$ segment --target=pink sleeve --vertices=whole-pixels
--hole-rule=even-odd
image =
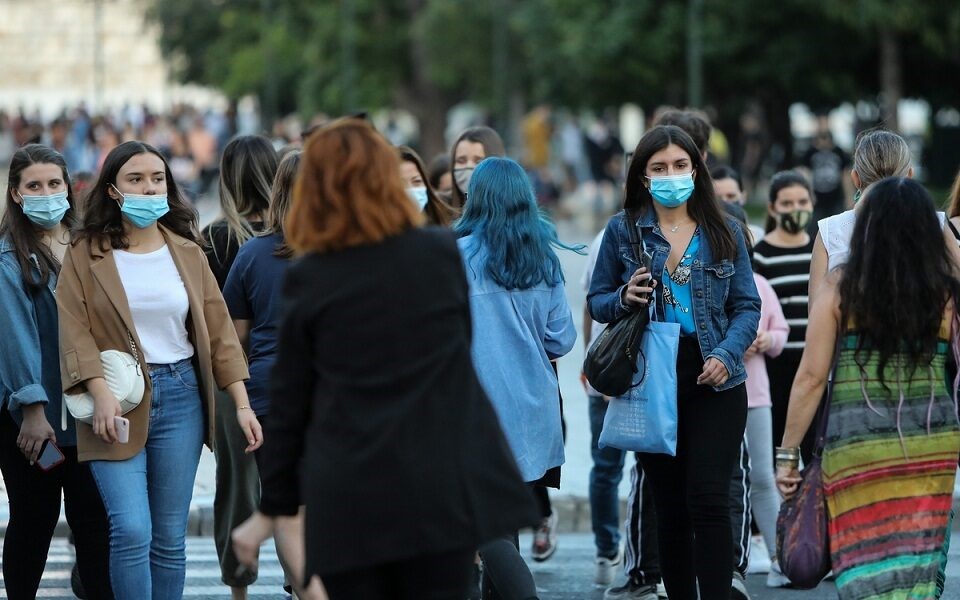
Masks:
[[[755,279],[762,304],[761,313],[761,328],[766,330],[771,338],[771,344],[765,354],[772,358],[780,355],[786,342],[790,328],[783,314],[779,299],[767,280],[760,276],[755,275]]]

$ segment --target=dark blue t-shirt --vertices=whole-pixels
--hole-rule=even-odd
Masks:
[[[222,293],[232,319],[250,321],[249,341],[247,345],[250,377],[246,385],[251,406],[257,416],[266,415],[269,411],[269,381],[276,354],[283,277],[290,261],[274,255],[274,251],[282,241],[282,236],[275,234],[269,236],[252,238],[241,247],[227,277]]]

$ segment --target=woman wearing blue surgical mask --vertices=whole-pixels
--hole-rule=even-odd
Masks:
[[[117,598],[179,599],[182,595],[185,576],[185,535],[190,502],[202,444],[212,445],[215,389],[226,389],[235,402],[237,420],[252,452],[262,444],[261,428],[250,408],[244,383],[248,376],[245,358],[215,278],[199,245],[195,212],[185,202],[165,160],[155,148],[135,140],[117,146],[107,155],[99,176],[86,201],[86,213],[65,256],[57,291],[60,325],[61,380],[65,393],[89,392],[96,404],[92,424],[76,423],[79,461],[88,462],[107,511],[110,536],[110,579]],[[98,354],[111,349],[134,355],[146,385],[140,405],[126,413],[128,440],[118,434],[119,402],[108,388]]]
[[[3,578],[8,598],[35,598],[64,496],[67,520],[74,534],[77,552],[77,569],[88,598],[113,598],[109,587],[107,521],[102,502],[88,466],[78,462],[76,432],[71,423],[61,429],[63,407],[59,363],[57,306],[54,292],[67,244],[67,228],[74,223],[73,195],[64,157],[48,147],[32,144],[19,149],[12,157],[8,178],[5,213],[0,228],[0,329],[4,337],[4,348],[0,356],[0,465],[9,501],[9,519],[3,541]],[[41,468],[38,459],[45,444],[59,449],[65,459],[57,466]]]
[[[744,235],[736,220],[725,216],[715,195],[710,175],[693,140],[680,128],[668,125],[653,128],[640,139],[627,173],[624,210],[612,218],[605,231],[588,295],[588,308],[594,321],[611,323],[636,310],[648,310],[648,296],[653,295],[657,319],[680,324],[679,350],[676,364],[678,425],[676,455],[641,453],[639,457],[652,486],[657,515],[658,539],[663,580],[671,600],[696,600],[711,600],[730,599],[733,554],[729,504],[729,483],[744,432],[747,410],[743,355],[756,338],[761,304],[755,285]],[[653,261],[650,274],[636,261],[626,228],[636,226]]]
[[[419,207],[427,219],[428,224],[442,226],[449,226],[454,216],[454,210],[437,196],[436,192],[429,183],[422,160],[416,152],[407,146],[398,146],[401,160],[400,165],[400,174],[408,193],[411,198]]]

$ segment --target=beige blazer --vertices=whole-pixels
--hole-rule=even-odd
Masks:
[[[112,349],[130,352],[127,332],[141,346],[111,249],[101,250],[98,243],[86,239],[71,246],[65,256],[57,287],[59,319],[62,385],[66,393],[85,391],[84,381],[104,375],[98,356],[101,351]],[[232,383],[249,378],[246,360],[216,280],[200,247],[161,226],[161,231],[185,286],[189,301],[187,331],[195,350],[194,363],[197,370],[206,428],[206,444],[212,448],[214,437],[214,386],[222,389]],[[124,460],[134,456],[145,446],[148,434],[151,399],[151,379],[146,375],[144,398],[139,406],[125,415],[130,421],[129,443],[106,444],[94,435],[91,425],[77,422],[78,456],[80,461],[99,460]],[[148,374],[144,357],[140,351],[141,371]]]

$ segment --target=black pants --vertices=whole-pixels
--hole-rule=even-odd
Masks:
[[[638,452],[635,465],[631,472],[631,489],[628,499],[626,520],[624,524],[626,541],[625,548],[625,568],[629,577],[639,584],[648,585],[661,582],[661,576],[656,512],[650,477],[643,471],[640,454]]]
[[[661,573],[670,600],[697,600],[698,596],[702,600],[726,600],[730,598],[733,555],[730,509],[730,482],[733,469],[738,457],[745,426],[747,406],[745,386],[741,385],[722,392],[716,392],[710,387],[697,385],[696,380],[704,366],[696,338],[681,338],[677,363],[679,428],[676,457],[660,454],[641,454],[642,467],[650,479],[656,506]]]
[[[0,412],[0,467],[7,490],[10,516],[3,542],[3,575],[7,597],[13,599],[34,599],[45,567],[51,539],[59,519],[62,490],[67,520],[74,536],[79,573],[88,598],[92,600],[112,599],[109,572],[109,525],[99,492],[87,466],[77,462],[77,447],[62,447],[65,461],[48,472],[30,464],[17,447],[18,426],[6,409]]]
[[[430,555],[323,576],[323,583],[331,600],[463,600],[466,596],[475,552],[470,549]]]
[[[481,586],[483,600],[537,600],[536,586],[531,573],[519,551],[518,533],[514,533],[483,544],[478,551],[483,562],[483,576]]]

